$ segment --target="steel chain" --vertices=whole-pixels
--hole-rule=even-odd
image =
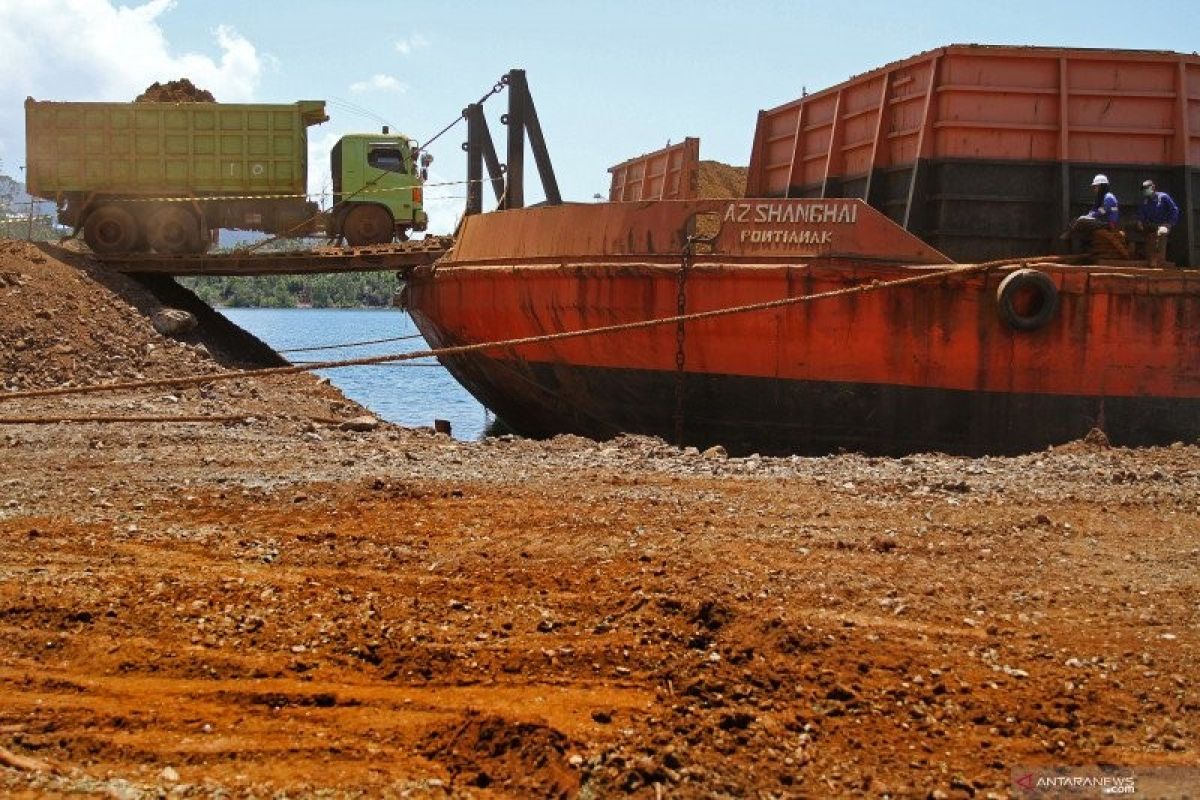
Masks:
[[[427,141],[420,144],[418,150],[424,151],[435,141],[450,130],[460,122],[465,117],[461,114],[453,120]],[[491,90],[483,95],[477,102],[477,104],[482,104],[491,97],[498,94],[506,88],[507,84],[507,76],[502,76],[502,78],[495,83]]]
[[[676,446],[683,446],[686,377],[685,368],[685,328],[686,306],[686,279],[691,262],[693,239],[689,236],[682,250],[680,268],[678,272],[676,309],[679,320],[676,327],[676,344],[675,363],[676,369],[674,426]]]

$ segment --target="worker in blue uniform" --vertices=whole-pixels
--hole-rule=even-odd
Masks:
[[[1180,216],[1179,208],[1171,196],[1165,192],[1158,192],[1153,180],[1145,180],[1143,184],[1143,200],[1138,209],[1138,228],[1146,234],[1146,254],[1151,266],[1159,266],[1165,258],[1167,239],[1172,228],[1178,223]]]
[[[1096,230],[1106,229],[1114,232],[1118,230],[1119,214],[1119,202],[1110,189],[1108,178],[1103,174],[1096,174],[1091,185],[1095,194],[1095,201],[1091,209],[1085,214],[1077,218],[1061,237],[1064,241],[1076,237],[1089,241]]]

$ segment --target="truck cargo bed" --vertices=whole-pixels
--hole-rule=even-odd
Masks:
[[[198,103],[98,103],[40,102],[30,98],[25,103],[29,192],[38,196],[51,198],[69,193],[95,193],[151,197],[284,194],[303,195],[306,190],[307,154],[307,126],[327,121],[322,100],[273,105]]]

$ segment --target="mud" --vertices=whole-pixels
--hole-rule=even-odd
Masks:
[[[1195,682],[1200,634],[1200,449],[1194,442],[1142,451],[1108,447],[1102,437],[1025,457],[965,459],[932,454],[900,458],[737,458],[677,449],[652,439],[457,442],[443,435],[382,425],[359,433],[322,420],[363,413],[326,385],[308,377],[179,391],[0,403],[0,416],[145,412],[245,414],[234,424],[0,425],[0,748],[49,770],[0,766],[0,794],[122,796],[611,797],[1011,797],[1013,768],[1040,764],[1195,765],[1200,731],[1200,695]],[[0,243],[0,383],[9,388],[50,385],[83,370],[87,380],[223,368],[213,355],[157,336],[134,298],[144,287],[110,283],[20,245]]]
[[[561,733],[544,725],[525,722],[515,723],[500,716],[468,712],[465,719],[433,731],[422,744],[422,755],[445,765],[451,776],[451,783],[483,789],[498,783],[508,790],[535,796],[571,797],[579,791],[580,775],[567,760],[567,755],[576,745]]]

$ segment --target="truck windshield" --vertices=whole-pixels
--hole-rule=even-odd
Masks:
[[[371,146],[368,151],[367,161],[369,166],[381,170],[395,172],[405,172],[404,156],[401,150],[395,147]]]

